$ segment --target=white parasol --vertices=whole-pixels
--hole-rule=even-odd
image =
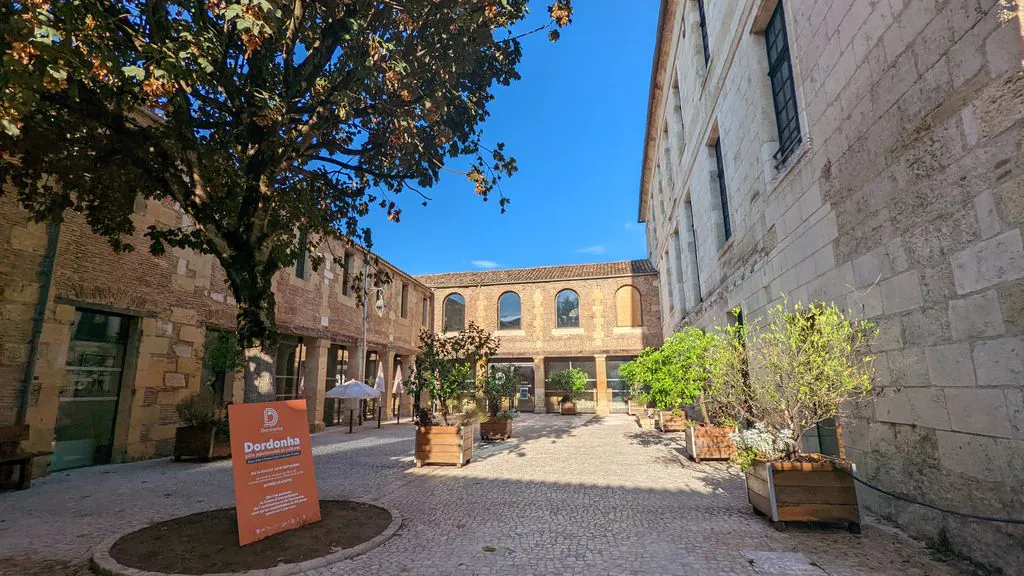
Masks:
[[[392,393],[395,395],[400,395],[404,394],[404,388],[402,380],[402,371],[400,363],[396,368],[395,376]]]
[[[378,362],[378,370],[375,383],[374,389],[379,391],[382,395],[385,390],[385,379],[383,366],[383,362]]]
[[[363,383],[353,379],[346,382],[326,392],[325,397],[329,398],[346,399],[371,399],[381,397],[381,392]]]

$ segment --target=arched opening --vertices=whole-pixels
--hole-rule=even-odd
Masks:
[[[617,290],[615,299],[616,303],[617,321],[616,325],[620,327],[638,327],[643,325],[642,316],[641,296],[639,290],[634,286],[630,285],[626,285],[621,287]]]
[[[457,332],[465,329],[465,299],[460,293],[452,293],[445,298],[443,305],[443,320],[442,324],[444,332]]]
[[[580,324],[579,296],[576,292],[570,289],[566,289],[559,292],[556,296],[556,328],[578,328]]]
[[[522,329],[522,310],[520,297],[517,293],[509,291],[501,295],[498,300],[498,330],[518,330]]]

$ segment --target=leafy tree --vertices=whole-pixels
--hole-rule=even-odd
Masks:
[[[144,232],[155,255],[175,246],[214,255],[223,267],[238,305],[237,334],[246,352],[246,400],[273,396],[272,361],[276,337],[272,277],[308,254],[315,267],[324,261],[329,239],[341,237],[371,248],[370,233],[358,223],[376,203],[396,223],[402,216],[396,197],[407,190],[426,198],[421,191],[436,183],[448,159],[468,158],[467,179],[485,201],[501,180],[517,170],[501,144],[485,147],[479,125],[487,118],[493,87],[517,81],[523,36],[547,28],[553,42],[572,17],[571,0],[557,0],[548,7],[549,24],[518,35],[512,31],[527,13],[527,0],[168,0],[12,0],[0,4],[0,181],[13,186],[22,205],[38,220],[59,221],[67,209],[83,213],[93,230],[118,250],[131,250],[132,213],[138,195],[178,206],[188,218],[180,227],[151,226]],[[352,279],[357,291],[363,278]]]
[[[487,373],[483,380],[483,394],[487,402],[488,415],[492,418],[497,417],[501,411],[502,401],[507,398],[511,398],[517,391],[522,379],[520,374],[514,365],[508,364],[493,364],[488,367]]]
[[[553,373],[550,379],[552,389],[564,392],[565,396],[562,397],[562,402],[578,400],[586,388],[588,376],[582,369],[573,367]]]
[[[750,369],[749,378],[741,378],[737,369],[738,360],[724,360],[725,370],[714,369],[716,374],[733,374],[721,380],[723,385],[717,392],[716,401],[727,404],[737,413],[774,431],[790,430],[795,438],[799,438],[803,431],[821,421],[839,415],[842,402],[863,397],[871,391],[874,372],[873,358],[868,352],[868,343],[878,332],[870,321],[849,321],[835,304],[812,304],[807,306],[797,303],[789,312],[783,303],[769,309],[767,322],[764,326],[756,325],[746,333],[746,347],[749,355]],[[720,348],[723,354],[738,350],[737,346]]]
[[[694,327],[688,327],[670,336],[658,349],[647,348],[633,360],[620,367],[620,375],[636,390],[660,410],[677,409],[684,404],[690,404],[703,395],[710,377],[707,360],[708,353],[713,343],[713,337]]]
[[[471,321],[465,329],[453,335],[444,335],[424,330],[420,335],[421,345],[419,354],[416,359],[416,371],[412,379],[415,398],[425,390],[440,404],[442,419],[445,425],[449,425],[450,401],[459,398],[463,392],[473,391],[474,387],[474,373],[477,365],[499,350],[500,340]]]

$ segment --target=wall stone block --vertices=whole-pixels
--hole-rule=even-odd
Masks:
[[[976,388],[972,389],[949,389],[945,391],[950,423],[953,430],[1000,437],[1011,437],[1011,430],[1005,398],[1002,390]]]
[[[1003,319],[998,293],[994,289],[959,300],[949,301],[949,317],[953,340],[963,340],[1002,335],[1006,329]]]
[[[1024,338],[1014,337],[976,343],[974,349],[974,360],[978,385],[987,386],[1021,387],[1024,382]]]
[[[963,343],[926,348],[926,353],[928,372],[930,381],[933,385],[943,387],[971,387],[976,385],[975,372],[970,345]]]
[[[986,288],[1005,281],[1018,279],[1024,277],[1024,246],[1022,242],[1020,230],[1013,230],[981,242],[953,255],[952,260],[955,284],[959,294],[965,294]]]

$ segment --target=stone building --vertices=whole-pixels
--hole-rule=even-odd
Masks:
[[[561,391],[551,390],[548,385],[552,372],[578,366],[589,375],[587,391],[577,405],[579,411],[596,413],[627,412],[623,393],[627,387],[618,374],[618,368],[646,347],[660,345],[662,338],[656,271],[647,259],[605,263],[437,274],[415,277],[434,291],[434,325],[437,332],[461,331],[469,320],[500,337],[500,350],[490,363],[515,363],[523,378],[517,402],[520,411],[557,412]]]
[[[211,380],[224,401],[241,400],[242,381],[239,374],[216,383],[204,361],[204,346],[220,331],[231,331],[235,325],[235,306],[223,271],[213,257],[175,249],[158,258],[149,254],[147,240],[140,235],[130,240],[135,251],[116,255],[105,241],[91,233],[83,217],[70,213],[59,228],[32,223],[10,192],[0,198],[0,253],[4,254],[0,285],[0,426],[20,421],[30,424],[30,449],[54,449],[52,458],[37,460],[40,472],[107,462],[121,462],[169,454],[179,421],[175,404]],[[331,263],[314,272],[307,261],[279,273],[274,280],[281,343],[277,355],[275,382],[278,399],[307,398],[311,431],[337,421],[339,416],[335,400],[324,401],[324,392],[343,378],[359,377],[356,361],[362,333],[361,313],[346,277],[358,273],[364,259],[358,250],[331,243],[328,248],[347,263],[343,268]],[[382,260],[393,280],[383,293],[384,315],[370,310],[365,372],[371,384],[382,361],[387,385],[383,403],[391,413],[393,372],[400,364],[407,375],[415,357],[420,329],[430,328],[431,290]],[[169,227],[183,222],[183,215],[171,205],[140,200],[133,216],[138,231],[155,222]],[[411,401],[405,396],[404,413],[411,411]]]
[[[649,257],[661,272],[662,322],[666,334],[685,325],[707,326],[720,321],[737,305],[753,319],[786,294],[790,301],[830,301],[878,323],[876,399],[850,409],[843,417],[845,449],[867,481],[920,501],[974,515],[1024,519],[1024,205],[1024,86],[1021,3],[1004,0],[736,0],[663,0],[653,66],[638,218],[647,223]],[[1023,527],[953,516],[862,489],[863,504],[926,539],[945,535],[955,550],[1010,573],[1024,573]]]

